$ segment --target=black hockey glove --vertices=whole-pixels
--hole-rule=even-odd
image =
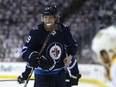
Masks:
[[[42,55],[40,58],[40,67],[44,70],[53,70],[51,69],[55,67],[52,65],[54,65],[54,61],[52,59],[46,58],[46,57]]]
[[[78,73],[77,78],[78,79],[70,78],[70,84],[73,85],[78,85],[79,79],[81,78],[81,74],[79,74]]]
[[[79,74],[78,73],[77,78],[74,78],[70,77],[66,78],[66,80],[65,83],[66,81],[65,87],[70,87],[76,85],[78,85],[79,79],[81,78],[81,74]]]
[[[37,68],[40,64],[40,58],[38,52],[35,51],[31,53],[29,57],[29,63],[32,67]]]
[[[25,70],[19,77],[18,75],[17,82],[20,84],[25,82],[25,79],[26,81],[28,77],[31,72],[32,68],[30,68],[26,66]]]
[[[21,84],[25,82],[25,80],[21,74],[19,77],[18,75],[17,81],[20,85]]]
[[[38,52],[35,51],[31,53],[29,59],[30,59],[29,62],[30,65],[35,68],[40,67],[45,70],[49,70],[51,67],[52,69],[52,67],[54,63],[55,62],[51,59],[47,58],[44,56],[43,55],[39,56]]]

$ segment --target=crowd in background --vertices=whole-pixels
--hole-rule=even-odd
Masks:
[[[71,17],[66,18],[65,23],[71,27],[73,35],[77,38],[78,36],[78,41],[80,41],[79,46],[81,47],[80,50],[81,48],[82,61],[86,62],[89,61],[89,62],[91,61],[87,58],[95,57],[93,55],[93,53],[91,49],[91,44],[92,40],[96,33],[97,32],[101,29],[106,28],[111,25],[116,25],[116,4],[115,0],[86,0],[86,1],[79,11],[76,13],[69,16]],[[85,54],[87,53],[88,55]],[[88,60],[85,60],[86,59]]]
[[[43,6],[45,3],[54,1],[54,0],[4,0],[0,0],[0,61],[22,61],[20,57],[22,57],[20,55],[22,47],[23,44],[26,39],[30,29],[36,24],[38,24],[41,20],[41,14]],[[69,15],[64,21],[65,24],[69,26],[74,37],[80,42],[79,45],[81,49],[80,51],[82,59],[84,58],[87,59],[93,57],[92,54],[92,50],[90,49],[91,41],[94,36],[96,32],[103,28],[110,26],[112,24],[116,24],[116,4],[115,0],[86,0],[83,5],[79,11]],[[73,0],[55,0],[55,1],[54,3],[58,5],[59,5],[60,8],[58,9],[64,10],[62,9],[68,7]],[[87,55],[84,54],[89,54]]]

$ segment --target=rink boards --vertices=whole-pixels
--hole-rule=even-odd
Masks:
[[[82,78],[80,79],[78,87],[112,87],[110,82],[106,79],[105,74],[106,72],[103,66],[99,65],[91,64],[79,64],[79,68],[81,75],[82,73]],[[0,87],[22,87],[25,85],[23,84],[20,85],[16,82],[18,81],[8,81],[9,80],[16,80],[19,75],[24,71],[25,67],[26,64],[21,62],[15,63],[9,63],[1,62],[0,65]],[[33,87],[33,85],[34,81],[30,81],[27,87]],[[32,80],[34,78],[32,74],[32,78],[31,76]],[[7,81],[3,81],[1,80],[5,80],[3,79],[7,80]],[[73,86],[76,87],[78,86]]]

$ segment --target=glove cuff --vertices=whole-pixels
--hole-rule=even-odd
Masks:
[[[36,51],[34,51],[30,53],[29,58],[30,59],[33,54],[36,53],[39,55],[40,54]]]

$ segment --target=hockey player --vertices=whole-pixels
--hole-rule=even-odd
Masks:
[[[73,59],[77,51],[77,44],[75,40],[74,40],[72,36],[69,28],[58,22],[59,18],[58,13],[57,15],[58,10],[56,6],[52,4],[49,4],[45,6],[43,11],[42,14],[42,20],[43,22],[37,25],[32,29],[31,29],[27,40],[22,50],[22,57],[28,64],[34,68],[34,74],[35,78],[34,87],[65,87],[65,77],[66,79],[65,72],[65,68],[64,70],[65,65],[65,61],[67,61],[67,62],[72,59]],[[65,47],[67,48],[68,55],[66,58],[66,54]]]

